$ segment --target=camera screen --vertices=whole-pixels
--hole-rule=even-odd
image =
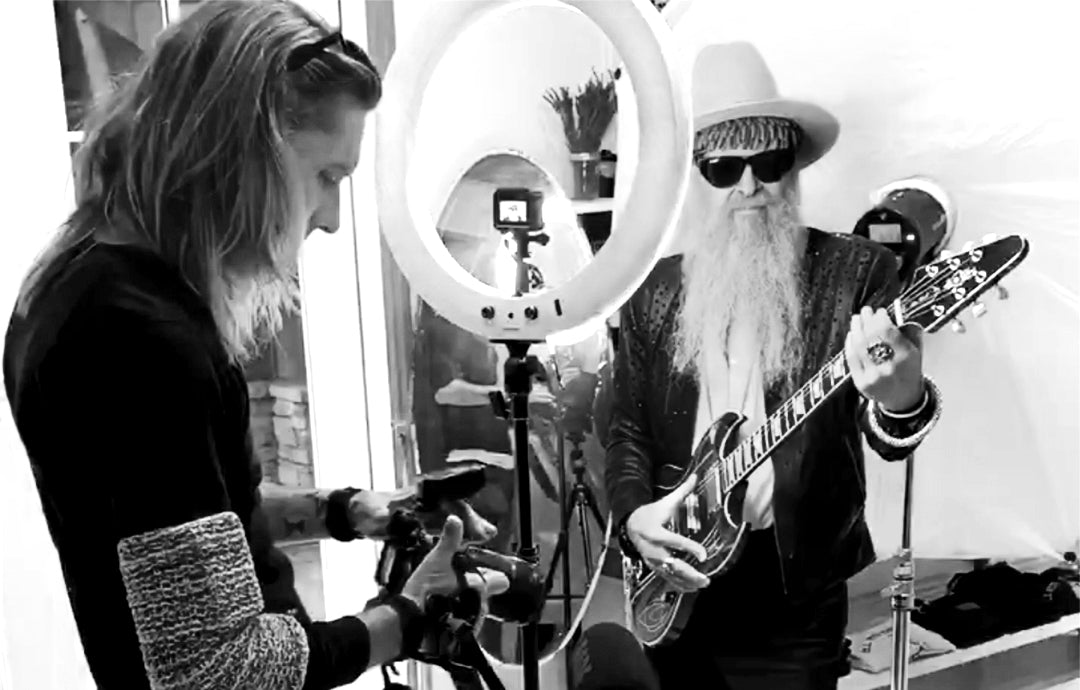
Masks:
[[[871,224],[869,227],[869,238],[876,242],[886,244],[899,244],[902,240],[902,230],[900,224]]]
[[[527,200],[499,200],[499,219],[501,223],[519,224],[523,224],[528,221]]]

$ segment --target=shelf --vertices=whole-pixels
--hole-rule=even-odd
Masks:
[[[1058,636],[1071,633],[1080,629],[1080,614],[1071,614],[1051,623],[1000,637],[978,645],[910,663],[909,668],[909,678],[924,676],[983,659]],[[878,673],[870,673],[858,670],[852,670],[851,674],[841,679],[839,685],[840,690],[875,690],[889,687],[891,679],[891,671],[887,669]]]
[[[614,198],[598,198],[589,200],[571,200],[571,206],[574,213],[579,215],[588,213],[611,212],[614,206]]]

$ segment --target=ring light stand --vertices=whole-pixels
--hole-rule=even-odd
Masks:
[[[576,9],[595,22],[614,43],[635,86],[641,136],[638,145],[639,170],[648,170],[648,176],[635,174],[620,221],[608,242],[589,265],[562,285],[546,290],[507,297],[473,277],[455,261],[439,238],[433,219],[412,199],[410,182],[418,159],[411,150],[424,92],[440,59],[453,41],[473,23],[527,4],[501,0],[484,0],[468,3],[436,3],[410,41],[398,49],[386,75],[383,101],[377,111],[376,159],[377,199],[381,225],[389,248],[411,287],[438,313],[465,330],[507,346],[506,380],[514,431],[520,518],[520,547],[523,554],[533,555],[528,456],[528,395],[537,361],[527,353],[531,344],[556,336],[571,342],[603,325],[605,319],[637,290],[662,255],[670,239],[689,179],[692,130],[689,90],[684,85],[669,27],[646,0],[599,2],[568,0],[562,3]],[[539,690],[539,670],[535,621],[523,626],[523,690]]]

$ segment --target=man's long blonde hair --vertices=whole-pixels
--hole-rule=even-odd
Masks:
[[[286,139],[293,131],[324,126],[327,103],[344,95],[353,97],[365,108],[374,108],[382,93],[378,73],[363,51],[344,51],[336,42],[299,69],[288,70],[287,59],[297,48],[328,36],[331,30],[321,19],[289,0],[226,0],[204,4],[189,17],[162,32],[138,69],[102,101],[87,122],[84,141],[74,156],[77,207],[29,271],[20,292],[17,310],[24,314],[66,267],[65,255],[104,233],[118,242],[149,248],[170,263],[209,304],[229,356],[240,361],[254,352],[261,336],[275,333],[285,312],[296,306],[296,258],[306,231],[301,183],[294,172]]]

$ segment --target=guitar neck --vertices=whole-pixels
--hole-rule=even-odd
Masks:
[[[799,428],[801,424],[850,379],[850,373],[843,351],[836,355],[794,394],[767,418],[766,422],[755,430],[729,454],[721,459],[715,468],[725,491],[744,479],[771,456],[777,447]]]

